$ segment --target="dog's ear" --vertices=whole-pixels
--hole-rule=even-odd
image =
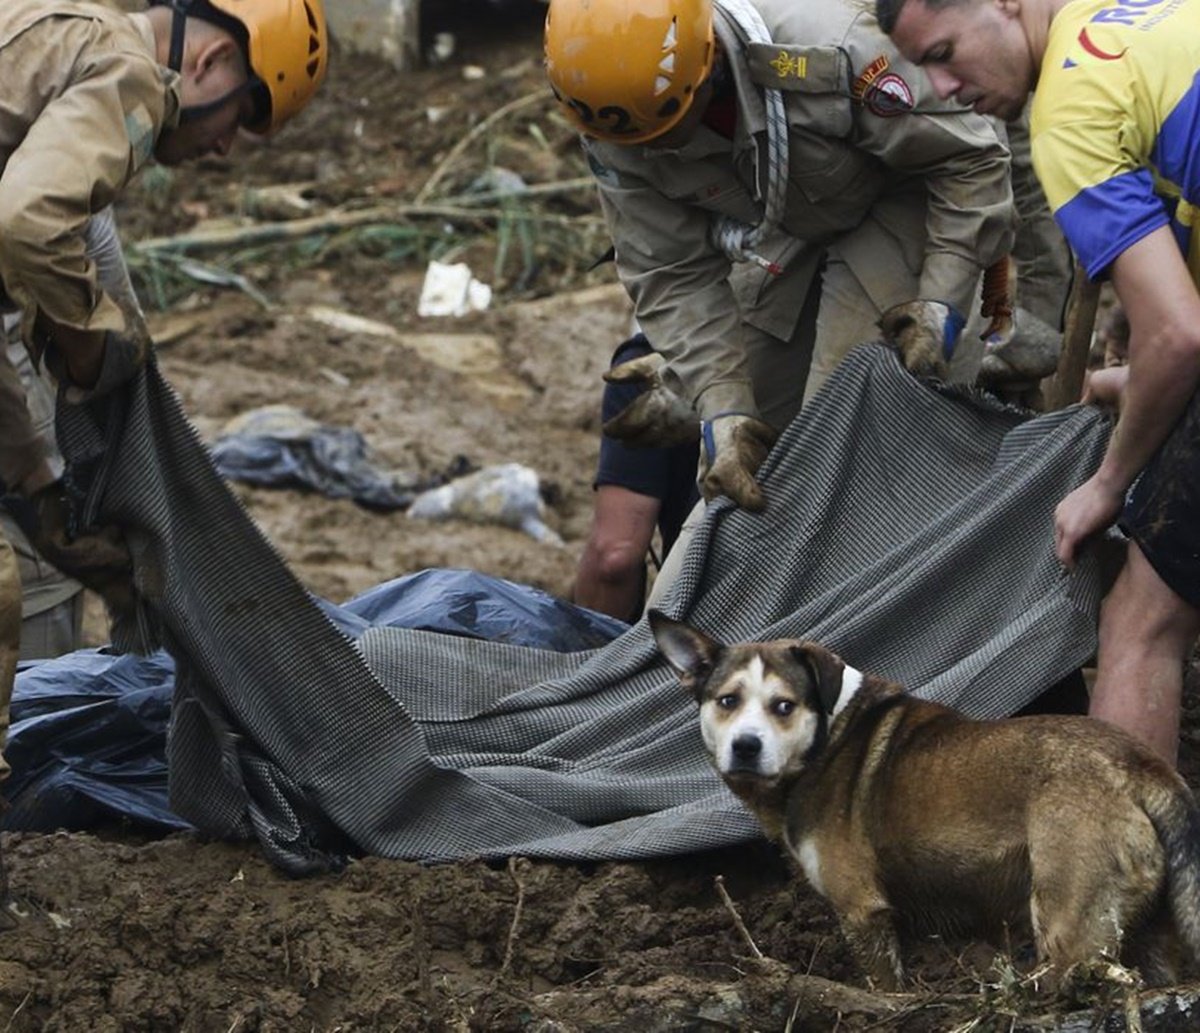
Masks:
[[[846,665],[841,658],[820,644],[809,641],[803,641],[795,644],[792,648],[793,656],[808,669],[813,679],[822,710],[827,714],[832,714],[840,694]]]
[[[660,651],[675,670],[682,685],[695,695],[705,678],[714,668],[722,648],[720,644],[700,631],[682,622],[668,617],[660,611],[651,608],[647,614],[649,625]]]

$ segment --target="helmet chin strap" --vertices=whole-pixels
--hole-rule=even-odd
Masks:
[[[172,18],[168,57],[168,67],[178,74],[182,74],[185,40],[186,22],[194,6],[194,0],[166,0],[166,5],[171,8]],[[231,101],[254,87],[259,80],[247,70],[247,81],[217,99],[204,104],[184,107],[180,110],[180,124],[197,121],[222,108]]]
[[[204,104],[186,106],[180,109],[179,123],[183,124],[201,119],[211,114],[247,92],[255,86],[257,81],[253,76],[249,76],[246,82],[228,92],[224,96]]]
[[[177,73],[181,72],[184,50],[184,41],[186,26],[186,21],[192,6],[192,0],[169,0],[168,4],[172,11],[172,19],[168,58],[168,67]]]

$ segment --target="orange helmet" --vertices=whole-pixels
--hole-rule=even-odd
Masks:
[[[680,122],[690,107],[696,91],[710,73],[714,59],[713,0],[550,0],[545,27],[545,66],[552,89],[569,121],[584,134],[619,144],[643,143],[667,132]]]
[[[258,81],[253,83],[259,117],[245,128],[260,134],[272,132],[307,105],[325,77],[328,62],[329,42],[322,0],[150,0],[171,6],[175,15],[172,33],[170,67],[179,72],[183,43],[183,18],[191,16],[226,25],[231,22],[244,31],[247,60],[253,77]]]
[[[240,22],[247,34],[249,65],[265,89],[269,104],[260,121],[246,127],[250,131],[264,134],[273,131],[306,106],[315,94],[326,74],[329,44],[322,0],[207,0],[213,7]]]

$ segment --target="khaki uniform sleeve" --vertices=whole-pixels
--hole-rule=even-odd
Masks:
[[[758,415],[743,349],[740,311],[729,281],[731,260],[709,242],[709,212],[671,199],[629,171],[615,169],[619,156],[609,156],[610,146],[587,142],[584,146],[597,181],[602,208],[614,243],[618,273],[633,301],[638,322],[654,348],[666,356],[683,393],[704,419],[729,410]]]
[[[37,433],[27,405],[25,391],[18,372],[8,358],[3,336],[0,332],[0,478],[9,491],[15,491],[49,456],[49,443]]]
[[[83,330],[123,330],[125,324],[118,305],[99,288],[95,266],[85,254],[85,227],[91,215],[109,205],[152,152],[166,103],[160,70],[148,56],[117,46],[104,46],[103,27],[82,19],[52,22],[55,32],[94,34],[98,39],[74,42],[85,56],[73,82],[38,115],[21,143],[12,153],[0,177],[0,276],[10,296],[23,308],[25,341],[33,340],[30,331],[40,311],[57,322]],[[26,46],[32,48],[46,34],[29,31]],[[6,60],[33,59],[35,54],[14,55],[6,51]]]
[[[988,119],[939,100],[922,71],[904,59],[868,15],[860,15],[845,40],[852,67],[853,122],[852,143],[879,158],[890,171],[923,177],[928,192],[927,243],[920,283],[920,297],[953,304],[964,316],[969,315],[975,300],[975,288],[981,271],[1011,249],[1015,226],[1008,148]]]

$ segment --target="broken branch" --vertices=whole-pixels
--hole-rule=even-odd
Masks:
[[[724,905],[729,912],[736,928],[749,947],[753,955],[758,959],[763,959],[764,956],[755,943],[725,888],[723,875],[717,875],[714,880],[715,885]]]
[[[141,254],[182,251],[195,253],[297,240],[305,237],[374,224],[401,222],[409,219],[440,218],[456,221],[494,221],[513,218],[565,226],[580,225],[581,217],[549,213],[525,212],[508,208],[469,207],[470,199],[463,199],[462,205],[392,205],[336,211],[324,215],[284,222],[201,230],[169,237],[149,238],[133,245],[131,251]],[[563,183],[534,186],[522,194],[505,197],[526,197],[535,192],[541,195],[566,192],[593,185],[591,179],[577,179]]]

